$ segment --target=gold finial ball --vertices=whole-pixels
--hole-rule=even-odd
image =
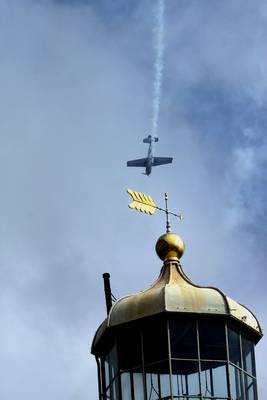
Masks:
[[[160,259],[164,261],[170,259],[179,259],[183,256],[185,246],[184,243],[183,239],[178,235],[174,233],[166,233],[159,238],[156,244],[156,252]]]

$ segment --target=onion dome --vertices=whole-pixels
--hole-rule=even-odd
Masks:
[[[184,250],[184,243],[180,236],[174,233],[169,232],[161,236],[156,243],[156,251],[160,259],[164,261],[159,277],[150,287],[138,293],[128,295],[117,300],[113,305],[110,311],[107,319],[100,328],[95,337],[94,342],[95,344],[101,336],[104,330],[109,327],[114,327],[126,323],[162,313],[200,314],[207,315],[222,316],[229,318],[242,325],[243,329],[248,329],[255,337],[255,341],[259,340],[263,334],[260,324],[256,317],[249,309],[233,300],[224,294],[221,290],[214,287],[205,287],[194,284],[186,275],[179,261],[183,254]]]

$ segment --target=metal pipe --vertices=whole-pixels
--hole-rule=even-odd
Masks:
[[[110,283],[110,274],[108,273],[104,273],[103,275],[104,283],[104,287],[105,297],[106,305],[107,315],[108,315],[110,310],[112,306],[112,297]]]
[[[103,391],[103,384],[101,370],[100,362],[98,357],[96,355],[95,357],[97,365],[98,386],[99,392],[99,400],[103,400],[105,397],[105,395]]]

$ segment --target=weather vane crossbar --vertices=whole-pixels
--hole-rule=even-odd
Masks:
[[[140,192],[137,192],[131,189],[127,189],[128,194],[131,196],[133,201],[129,204],[129,208],[134,209],[138,211],[143,212],[147,214],[152,215],[158,210],[165,212],[166,216],[166,231],[169,232],[171,231],[170,223],[169,219],[169,215],[172,215],[182,220],[183,218],[182,214],[177,214],[170,211],[169,212],[168,205],[168,195],[169,194],[165,193],[165,208],[158,207],[154,201],[151,196],[145,194]]]

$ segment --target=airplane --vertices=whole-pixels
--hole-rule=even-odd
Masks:
[[[158,137],[153,136],[149,134],[145,139],[144,137],[143,142],[149,144],[148,152],[146,158],[128,161],[127,164],[128,167],[145,167],[145,171],[143,174],[148,176],[150,175],[152,171],[152,167],[170,163],[172,163],[173,158],[167,157],[154,157],[153,154],[153,143],[159,141]]]

